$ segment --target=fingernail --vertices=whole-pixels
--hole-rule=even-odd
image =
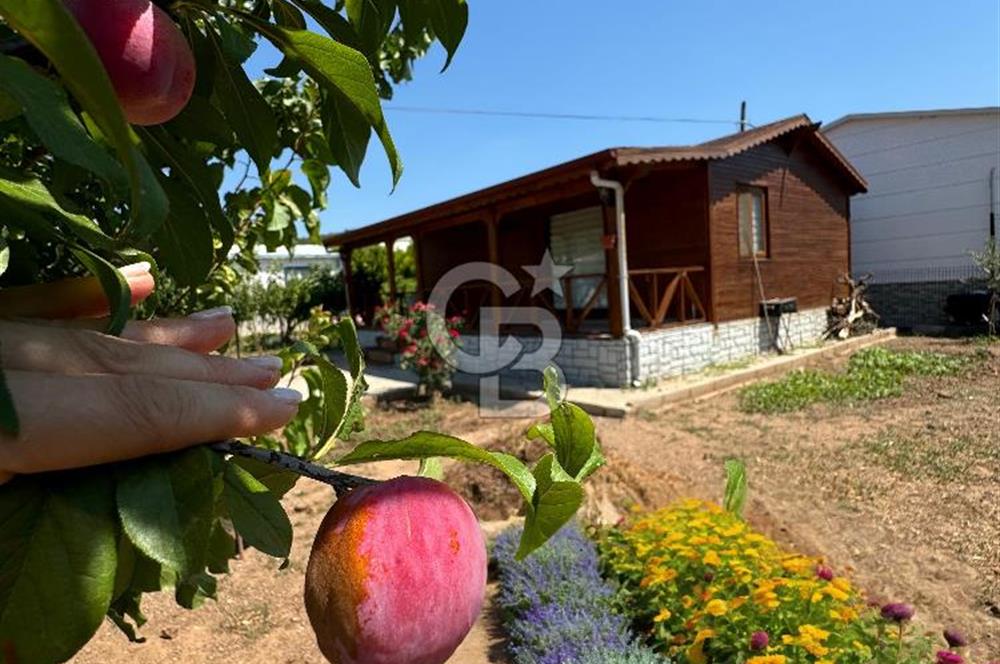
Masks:
[[[151,268],[151,263],[144,261],[120,267],[119,272],[125,276],[138,276],[149,272]]]
[[[200,320],[203,319],[211,319],[223,317],[232,317],[233,311],[232,307],[228,305],[225,305],[201,311],[190,314],[187,318]]]
[[[280,370],[283,366],[283,361],[280,357],[274,356],[256,356],[254,357],[244,358],[244,362],[263,369],[274,371]]]
[[[274,398],[288,404],[298,404],[303,400],[303,395],[298,391],[294,389],[283,387],[277,387],[269,390],[269,394]]]

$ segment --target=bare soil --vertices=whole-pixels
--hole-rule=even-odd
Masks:
[[[723,459],[737,455],[748,463],[750,482],[748,517],[754,526],[791,548],[826,557],[835,568],[848,571],[873,598],[912,602],[917,608],[918,628],[935,631],[955,625],[971,636],[974,663],[1000,656],[1000,344],[987,347],[960,341],[901,338],[892,347],[928,349],[974,356],[973,368],[960,377],[909,379],[903,396],[851,407],[820,405],[787,415],[751,415],[740,412],[735,392],[696,403],[636,413],[625,420],[597,418],[597,427],[610,463],[590,482],[586,519],[615,522],[630,503],[653,509],[685,495],[720,500]],[[303,479],[286,499],[296,535],[289,568],[278,570],[274,560],[250,551],[220,583],[219,599],[193,612],[178,608],[169,597],[153,598],[146,603],[146,643],[130,644],[108,624],[74,661],[87,664],[198,662],[322,663],[302,607],[303,574],[312,536],[334,497],[328,487]],[[475,405],[440,401],[429,408],[418,405],[378,407],[373,411],[365,437],[398,438],[416,429],[438,429],[532,460],[542,450],[519,439],[528,422],[479,418]],[[501,477],[487,469],[446,464],[446,478],[474,505],[488,532],[497,532],[515,517],[517,498]],[[451,664],[504,663],[502,634],[488,601],[484,616],[451,660]],[[398,462],[357,469],[378,478],[414,472],[416,464]]]

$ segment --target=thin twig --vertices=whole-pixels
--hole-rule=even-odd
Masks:
[[[332,486],[338,498],[344,495],[351,490],[365,486],[376,484],[377,480],[340,472],[304,460],[291,454],[252,446],[232,440],[228,440],[217,443],[210,444],[209,448],[222,453],[243,456],[264,463],[286,469],[295,473]]]

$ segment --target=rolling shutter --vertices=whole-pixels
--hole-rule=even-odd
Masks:
[[[580,308],[589,300],[605,272],[605,254],[602,243],[603,231],[603,216],[601,207],[596,206],[552,216],[550,220],[550,249],[554,263],[558,265],[573,265],[573,270],[566,276],[593,274],[601,276],[574,279],[572,285],[574,307]],[[555,305],[564,309],[563,295],[560,288],[555,297]],[[607,308],[606,294],[602,293],[595,306],[599,308]]]

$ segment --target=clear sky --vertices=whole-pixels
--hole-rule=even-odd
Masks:
[[[841,0],[837,2],[682,0],[470,0],[470,26],[450,69],[439,75],[444,53],[437,48],[417,63],[414,80],[397,88],[394,99],[385,105],[389,124],[405,165],[404,176],[393,194],[387,163],[376,139],[371,141],[358,191],[337,171],[322,224],[324,233],[355,228],[607,147],[686,144],[733,132],[735,125],[557,120],[413,113],[391,108],[399,106],[728,120],[736,122],[740,100],[747,100],[749,121],[759,124],[802,112],[825,123],[848,113],[1000,105],[1000,2],[996,0]],[[252,73],[275,62],[274,52],[262,48],[250,61]]]

